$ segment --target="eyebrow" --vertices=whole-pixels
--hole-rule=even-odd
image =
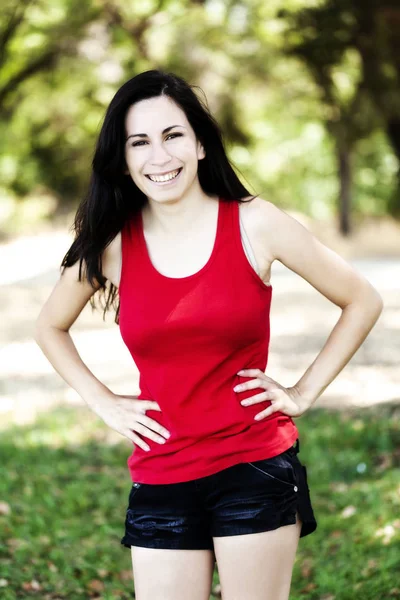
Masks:
[[[166,128],[162,131],[162,134],[166,133],[175,127],[181,127],[185,128],[184,126],[180,125],[173,125]],[[147,137],[147,134],[143,133],[140,133],[136,134],[132,134],[128,136],[126,142],[129,138],[138,136],[139,137]]]

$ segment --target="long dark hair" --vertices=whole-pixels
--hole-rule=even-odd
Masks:
[[[131,105],[142,100],[163,95],[168,96],[184,111],[197,139],[203,145],[206,155],[198,164],[198,177],[201,188],[207,195],[217,195],[225,200],[243,202],[252,200],[256,196],[243,200],[250,195],[237,176],[225,152],[222,133],[217,122],[210,112],[206,101],[201,101],[194,91],[198,86],[188,84],[185,80],[175,74],[158,70],[150,70],[136,75],[121,86],[114,96],[106,112],[96,145],[92,163],[92,171],[87,192],[78,207],[71,230],[75,232],[75,239],[63,259],[60,268],[72,266],[79,259],[79,282],[85,277],[93,286],[100,285],[98,295],[104,294],[103,321],[107,312],[112,306],[116,311],[115,323],[119,323],[119,305],[118,288],[106,279],[101,271],[101,257],[104,250],[121,230],[127,220],[140,211],[147,202],[147,197],[136,185],[129,174],[124,173],[127,167],[124,154],[125,138],[125,116]],[[89,300],[93,310],[95,306],[93,295]]]

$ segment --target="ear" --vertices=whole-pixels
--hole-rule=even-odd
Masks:
[[[200,142],[198,142],[197,146],[197,150],[198,160],[204,159],[206,155],[204,148]]]

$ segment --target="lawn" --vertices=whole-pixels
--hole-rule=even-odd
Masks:
[[[62,599],[77,600],[90,598],[113,599],[129,599],[134,597],[130,552],[120,544],[131,481],[126,464],[131,449],[130,442],[119,436],[110,438],[110,429],[85,407],[58,407],[40,416],[33,425],[2,428],[1,436],[0,521],[1,552],[0,597],[4,600],[19,598]],[[317,407],[296,421],[300,434],[300,460],[306,465],[314,510],[318,523],[316,532],[300,540],[292,581],[291,600],[355,600],[382,600],[400,597],[400,407],[392,405],[354,411],[329,411]],[[217,568],[214,574],[214,585],[218,584]]]

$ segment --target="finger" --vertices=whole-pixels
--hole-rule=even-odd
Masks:
[[[266,375],[265,372],[259,369],[245,369],[237,372],[238,375],[245,377],[256,377],[258,376],[260,380],[275,385],[276,385],[277,381],[272,378]]]
[[[161,411],[161,409],[157,402],[153,401],[149,401],[138,399],[138,401],[136,404],[136,410],[139,412],[144,412],[148,410],[154,410]]]
[[[158,443],[163,444],[167,441],[165,438],[158,435],[150,429],[149,429],[143,425],[139,422],[136,422],[135,425],[134,429],[146,437],[147,437]]]
[[[266,386],[268,384],[265,380],[258,378],[245,382],[241,383],[235,386],[233,389],[235,392],[239,392],[251,389],[259,388],[263,388],[269,391],[270,390],[269,386],[267,389]]]
[[[129,436],[128,437],[137,445],[143,449],[143,450],[148,451],[150,450],[150,447],[136,434],[128,430],[131,435]]]
[[[271,415],[280,410],[282,410],[280,408],[273,404],[272,405],[263,411],[255,415],[254,419],[257,420],[261,420]]]
[[[130,429],[123,430],[115,429],[116,431],[133,442],[144,449],[150,449],[145,442],[141,440],[141,438]]]
[[[245,399],[241,401],[241,405],[245,406],[249,406],[258,403],[265,401],[271,400],[271,396],[269,392],[263,392],[258,394],[257,394]]]
[[[141,423],[148,428],[163,436],[168,439],[169,439],[170,435],[170,432],[156,421],[149,417],[144,415],[137,415],[136,420]]]
[[[259,369],[245,369],[238,371],[238,374],[244,376],[256,377],[262,375],[260,376],[264,375],[264,372]]]

